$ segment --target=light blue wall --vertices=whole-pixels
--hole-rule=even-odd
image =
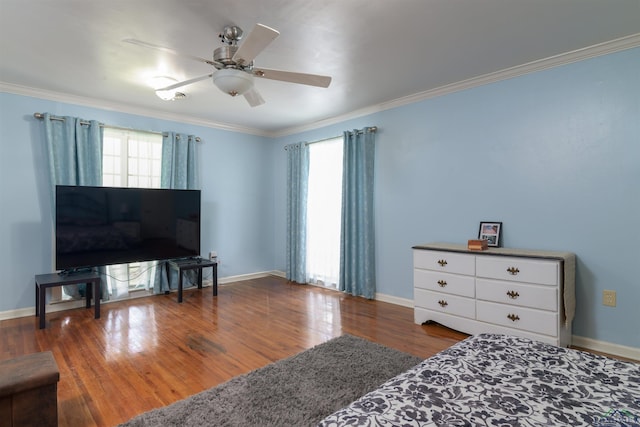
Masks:
[[[207,256],[209,250],[217,250],[221,261],[219,276],[224,277],[272,270],[274,264],[272,191],[273,167],[263,160],[271,154],[270,144],[262,137],[74,105],[4,93],[0,93],[0,269],[2,276],[0,283],[0,312],[34,306],[34,274],[53,271],[51,210],[48,191],[47,166],[44,148],[43,123],[33,117],[33,112],[48,112],[58,115],[68,115],[98,120],[109,125],[156,131],[170,130],[200,136],[204,142],[199,146],[202,196],[202,255]]]
[[[274,150],[273,162],[277,171],[274,195],[276,199],[276,268],[284,269],[285,156],[281,146],[292,142],[318,139],[339,134],[342,130],[378,125],[375,183],[378,292],[412,300],[412,245],[435,241],[464,243],[471,238],[476,238],[480,221],[502,221],[504,246],[522,248],[568,251],[577,253],[577,314],[573,325],[574,335],[640,348],[640,150],[640,49],[633,49],[430,99],[314,131],[279,139]],[[617,308],[602,307],[601,296],[604,289],[617,290]]]
[[[419,102],[301,134],[270,140],[260,137],[8,94],[0,94],[0,258],[0,312],[34,306],[33,274],[52,270],[51,226],[43,151],[42,123],[32,118],[35,111],[95,119],[112,125],[160,131],[171,130],[199,135],[205,142],[200,146],[203,196],[203,253],[215,248],[221,256],[221,277],[285,268],[285,204],[286,172],[284,144],[301,140],[313,140],[341,134],[344,130],[378,125],[376,164],[376,213],[378,293],[412,299],[411,245],[435,241],[465,242],[477,235],[478,222],[486,219],[504,222],[504,246],[576,252],[578,259],[575,335],[640,348],[640,281],[635,270],[640,260],[640,83],[636,75],[640,65],[640,49],[633,49]],[[619,295],[617,308],[601,306],[602,289],[615,289]]]

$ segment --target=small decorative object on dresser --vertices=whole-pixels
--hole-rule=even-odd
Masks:
[[[492,248],[482,251],[471,251],[463,244],[433,243],[413,247],[414,279],[414,321],[419,324],[432,321],[469,334],[494,333],[517,335],[565,347],[571,344],[571,326],[575,310],[575,255],[571,253],[502,248]]]
[[[467,246],[469,250],[480,250],[480,251],[488,249],[488,240],[484,239],[471,239],[473,240],[468,240],[468,244]]]
[[[493,247],[500,247],[500,237],[502,225],[502,222],[481,222],[478,235],[478,239],[487,240],[488,246]]]

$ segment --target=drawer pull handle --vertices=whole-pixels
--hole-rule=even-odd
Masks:
[[[448,304],[445,300],[439,300],[438,303],[441,307],[445,308]]]
[[[448,264],[446,260],[440,259],[442,260],[438,260],[437,263],[442,267],[446,266]]]
[[[438,282],[437,282],[440,287],[444,287],[447,286],[447,282],[444,280],[438,280]]]
[[[519,320],[520,320],[519,316],[515,314],[510,314],[507,316],[511,321],[515,322]]]
[[[515,291],[509,291],[506,293],[511,299],[515,299],[519,297],[519,293]]]
[[[510,267],[506,270],[512,275],[516,275],[520,272],[518,268],[516,267]]]

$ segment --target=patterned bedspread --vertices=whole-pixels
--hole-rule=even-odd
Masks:
[[[481,334],[467,339],[430,358],[408,371],[390,380],[374,391],[326,418],[319,425],[324,427],[341,426],[605,426],[640,426],[640,364],[620,361],[571,349],[561,348],[523,338],[491,334]]]

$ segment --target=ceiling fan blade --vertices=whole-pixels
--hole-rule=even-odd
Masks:
[[[157,90],[162,91],[167,91],[177,89],[184,86],[204,80],[213,76],[213,73],[211,73],[206,75],[179,82],[166,87],[157,89]]]
[[[265,102],[258,91],[253,87],[243,94],[245,98],[251,107],[255,107],[264,104]]]
[[[239,47],[232,59],[235,62],[240,65],[244,65],[248,64],[278,36],[279,32],[276,30],[258,23],[254,27],[244,41]]]
[[[253,73],[256,77],[293,83],[301,84],[326,88],[330,85],[332,78],[328,76],[293,72],[262,68],[254,68]]]
[[[127,38],[122,40],[124,42],[147,48],[153,49],[181,57],[215,66],[215,64],[212,60],[208,60],[204,58],[188,54],[182,53],[178,51],[171,48],[166,47],[157,45],[139,40],[131,38]]]

